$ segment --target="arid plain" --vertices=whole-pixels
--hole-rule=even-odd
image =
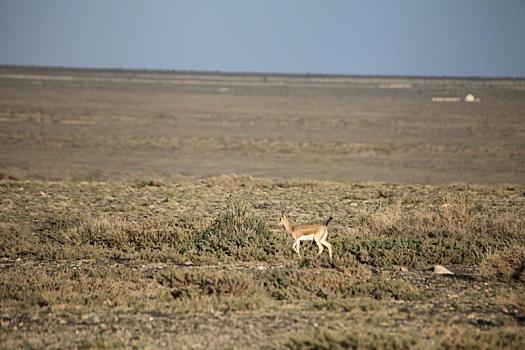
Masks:
[[[17,68],[0,66],[0,348],[75,348],[79,349],[160,348],[190,349],[259,348],[312,349],[466,349],[524,348],[525,337],[525,80],[348,77]],[[316,256],[315,243],[303,242],[301,259],[292,253],[292,239],[277,223],[282,210],[296,223],[321,223],[331,216],[328,241],[334,246],[334,260]],[[433,272],[436,264],[447,266],[454,274],[442,276]],[[460,98],[458,102],[435,102],[435,97]],[[462,99],[471,92],[480,101],[467,103]]]
[[[250,174],[258,177],[413,183],[525,183],[525,80],[480,80],[267,76],[94,71],[27,70],[0,68],[0,170],[21,178],[89,180],[190,177],[230,174]],[[469,92],[480,98],[478,103],[431,102],[433,97],[465,97]]]

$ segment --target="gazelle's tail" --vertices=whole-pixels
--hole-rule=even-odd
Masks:
[[[325,225],[326,227],[333,218],[331,215],[326,222]]]

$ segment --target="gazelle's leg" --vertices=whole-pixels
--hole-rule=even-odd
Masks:
[[[326,241],[328,233],[328,231],[326,227],[324,228],[324,232],[321,238],[321,241],[327,242]]]
[[[328,248],[330,260],[332,257],[332,248],[331,244],[326,241],[321,241],[322,244]]]
[[[299,257],[301,257],[300,252],[300,240],[297,239],[294,244],[295,248],[294,249],[297,253]]]
[[[318,247],[318,252],[317,256],[319,256],[322,254],[323,248],[324,250],[322,243],[321,245],[321,240],[314,237],[314,240]]]
[[[328,248],[330,260],[332,257],[332,248],[331,244],[326,241],[328,233],[327,229],[325,229],[325,232],[322,238],[321,239],[321,244],[322,244]]]

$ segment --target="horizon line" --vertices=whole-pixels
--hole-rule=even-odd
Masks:
[[[273,72],[253,71],[205,70],[181,69],[155,68],[138,68],[116,67],[96,67],[74,66],[46,65],[23,65],[4,63],[0,63],[0,68],[28,69],[43,70],[61,70],[101,72],[117,71],[140,72],[173,73],[180,74],[245,76],[295,77],[306,78],[310,77],[341,78],[388,78],[421,79],[434,79],[443,80],[447,79],[458,80],[525,80],[525,76],[489,76],[461,75],[425,75],[409,74],[405,75],[399,74],[360,74],[338,73],[323,73],[309,72],[305,73],[293,72]]]

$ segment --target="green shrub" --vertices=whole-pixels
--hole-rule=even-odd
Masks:
[[[37,282],[40,274],[36,274],[24,269],[21,271],[7,271],[0,274],[0,305],[9,304],[12,302],[22,305],[37,306],[44,306],[49,304],[42,294],[42,288]]]
[[[453,264],[474,265],[479,263],[487,254],[504,249],[518,242],[525,245],[525,222],[514,212],[497,212],[478,204],[474,204],[459,198],[448,198],[435,209],[423,209],[414,213],[403,212],[400,202],[381,207],[369,216],[359,220],[359,232],[363,232],[361,237],[348,235],[334,238],[334,255],[352,255],[361,263],[382,267],[394,265],[402,265],[414,267],[422,267],[433,264]]]
[[[473,265],[479,263],[484,255],[494,250],[502,249],[512,243],[508,239],[497,239],[476,235],[445,237],[428,237],[417,235],[397,235],[395,236],[388,236],[371,239],[361,239],[347,237],[334,244],[337,248],[336,254],[346,255],[351,254],[361,263],[382,267],[396,265],[416,267],[423,267],[434,264],[458,264]]]
[[[208,310],[247,310],[257,308],[264,303],[268,299],[265,294],[259,283],[255,281],[251,273],[238,271],[213,271],[196,269],[189,271],[183,271],[176,269],[158,274],[157,279],[160,284],[170,289],[170,294],[176,306],[179,311],[185,311],[194,312],[198,310],[204,311]]]
[[[311,300],[316,298],[327,300],[358,297],[371,297],[376,299],[415,300],[425,297],[418,289],[403,281],[398,281],[387,279],[381,276],[371,277],[366,273],[356,273],[351,275],[333,270],[280,268],[257,273],[256,278],[270,296],[278,300],[293,300],[302,299]]]
[[[515,244],[505,249],[487,255],[479,265],[477,268],[477,273],[483,277],[489,279],[494,279],[504,281],[509,281],[513,279],[525,281],[525,246],[521,244]]]
[[[160,274],[158,278],[159,283],[171,289],[171,294],[176,299],[183,298],[195,298],[203,296],[244,296],[248,297],[260,289],[257,285],[250,274],[238,272],[228,272],[220,271],[216,272],[196,270],[190,271],[170,270],[170,271]]]
[[[95,335],[97,336],[92,336],[81,340],[78,346],[78,350],[91,350],[89,349],[97,350],[95,349],[106,350],[120,349],[124,347],[119,341],[103,335]]]
[[[241,202],[230,202],[225,211],[216,218],[209,227],[199,232],[196,237],[195,241],[195,245],[199,254],[210,254],[215,255],[221,258],[229,258],[246,261],[253,260],[274,261],[276,256],[278,256],[286,246],[283,239],[271,233],[264,222],[253,214],[247,205]]]
[[[318,330],[310,335],[296,336],[291,338],[279,348],[293,350],[305,350],[312,349],[320,350],[324,349],[328,350],[349,349],[359,350],[363,349],[374,349],[378,350],[385,349],[405,349],[414,348],[416,344],[415,339],[406,336],[385,331],[373,331],[369,329],[362,329],[345,332],[332,332],[324,330]]]
[[[525,348],[525,336],[522,327],[506,327],[498,329],[480,331],[479,329],[462,329],[448,328],[441,334],[437,336],[434,342],[436,349],[472,349],[479,350],[502,349],[521,349]]]

